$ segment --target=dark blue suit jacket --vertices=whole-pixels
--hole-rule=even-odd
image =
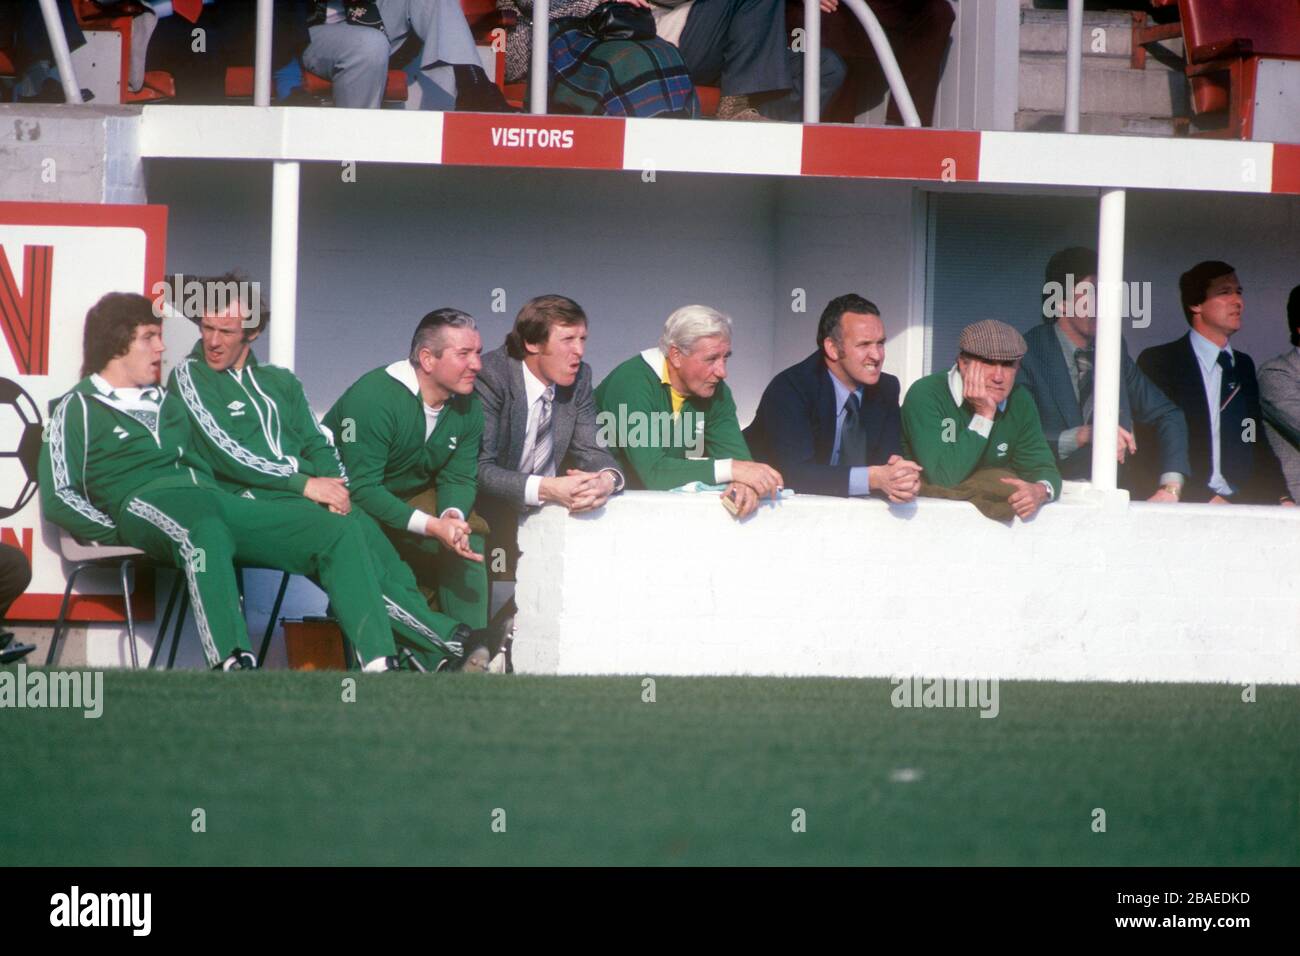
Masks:
[[[1028,350],[1022,360],[1019,381],[1027,387],[1036,402],[1047,442],[1057,456],[1062,478],[1087,481],[1091,476],[1092,443],[1086,444],[1063,460],[1058,453],[1060,434],[1085,422],[1053,324],[1041,324],[1025,333]],[[1159,452],[1158,459],[1147,453],[1149,442],[1138,440],[1139,453],[1133,465],[1146,464],[1138,470],[1153,480],[1163,473],[1178,472],[1186,477],[1189,473],[1187,424],[1181,411],[1139,368],[1129,355],[1126,343],[1122,343],[1119,424],[1131,433],[1135,423],[1149,427],[1143,437],[1153,437]]]
[[[1146,349],[1139,355],[1138,364],[1144,373],[1183,410],[1188,425],[1191,468],[1182,500],[1205,503],[1215,494],[1207,485],[1213,468],[1210,414],[1199,364],[1188,333],[1175,341]],[[1246,353],[1234,350],[1235,363],[1245,402],[1244,417],[1254,421],[1255,441],[1243,442],[1243,428],[1221,426],[1220,441],[1249,444],[1251,470],[1248,478],[1237,491],[1232,500],[1244,503],[1275,504],[1288,493],[1280,465],[1263,433],[1263,418],[1254,363]]]
[[[840,496],[848,496],[850,467],[829,465],[834,446],[836,418],[835,391],[820,351],[778,374],[764,391],[754,420],[743,434],[756,460],[770,464],[781,472],[787,486],[800,493]],[[867,439],[868,465],[884,465],[893,454],[901,455],[900,384],[896,377],[882,373],[877,384],[864,389],[861,422]]]

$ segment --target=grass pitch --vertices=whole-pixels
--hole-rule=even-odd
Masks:
[[[347,864],[849,864],[1294,865],[1300,862],[1300,688],[1260,686],[1255,703],[1243,703],[1239,686],[1001,683],[999,717],[981,720],[976,710],[894,709],[887,680],[657,678],[654,703],[644,703],[641,678],[578,678],[357,675],[356,702],[342,702],[341,674],[107,673],[103,717],[92,721],[71,710],[0,710],[0,860],[8,864],[110,865]],[[806,812],[806,832],[793,832],[796,807]],[[1094,832],[1094,807],[1105,810],[1105,832]],[[193,832],[197,808],[204,810],[206,832]]]

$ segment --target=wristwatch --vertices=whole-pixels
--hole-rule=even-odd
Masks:
[[[1172,495],[1177,500],[1181,500],[1181,485],[1174,483],[1169,483],[1162,486],[1162,490]]]

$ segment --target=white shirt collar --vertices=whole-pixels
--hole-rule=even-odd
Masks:
[[[963,381],[957,364],[955,362],[948,372],[947,380],[950,392],[954,402],[959,409],[962,405],[964,400],[964,390]],[[999,411],[1005,412],[1007,400],[1006,398],[997,405]]]
[[[115,387],[111,385],[98,373],[94,373],[90,377],[92,383],[98,392],[105,397],[113,396],[118,400],[128,404],[135,404],[140,403],[157,405],[161,398],[161,386],[156,385],[137,387]],[[144,399],[145,391],[152,391],[155,397],[150,400]]]
[[[665,359],[664,353],[656,346],[648,349],[643,350],[640,354],[643,359],[651,368],[657,377],[662,376]]]
[[[1230,344],[1226,345],[1222,349],[1193,328],[1189,334],[1191,344],[1198,361],[1207,373],[1211,372],[1216,365],[1220,351],[1228,351],[1230,356],[1234,356]]]
[[[549,392],[554,396],[554,387],[545,385],[532,372],[525,362],[521,361],[525,387],[527,404],[530,409],[543,394]]]
[[[386,373],[404,385],[420,401],[422,406],[426,411],[439,412],[445,406],[445,402],[437,406],[431,406],[423,401],[420,391],[419,383],[415,369],[408,360],[400,360],[385,367]]]

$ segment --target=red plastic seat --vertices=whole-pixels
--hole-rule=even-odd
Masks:
[[[6,50],[0,50],[0,77],[16,77],[16,70],[10,52]]]
[[[227,67],[225,78],[224,90],[226,97],[248,99],[253,97],[255,72],[252,66]],[[388,70],[384,98],[388,102],[405,102],[408,94],[406,74],[400,70]],[[304,70],[304,88],[308,93],[318,96],[329,96],[333,90],[330,80]]]
[[[147,71],[144,76],[144,83],[140,91],[132,92],[129,88],[130,57],[131,37],[134,18],[129,16],[105,17],[100,9],[88,0],[73,0],[73,9],[79,25],[83,31],[107,31],[120,33],[120,102],[124,104],[160,101],[175,97],[175,78],[167,71]]]

